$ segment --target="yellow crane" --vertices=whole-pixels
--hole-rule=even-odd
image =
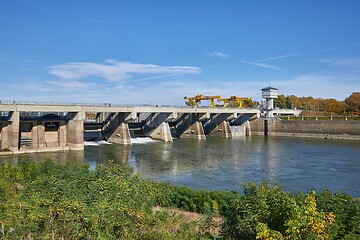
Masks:
[[[223,108],[230,107],[243,108],[243,102],[246,101],[250,102],[252,98],[244,97],[231,96],[230,98],[223,98],[216,100],[219,102],[223,102]]]
[[[203,100],[209,100],[210,102],[210,107],[214,107],[215,106],[214,101],[216,99],[220,99],[223,97],[219,96],[211,96],[197,95],[193,97],[184,97],[184,101],[185,99],[186,101],[185,103],[189,106],[198,107],[199,103]]]

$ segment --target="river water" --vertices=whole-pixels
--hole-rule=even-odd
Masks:
[[[224,189],[241,191],[241,182],[253,181],[258,183],[264,180],[281,185],[283,189],[295,193],[299,191],[307,192],[314,188],[321,190],[326,188],[334,192],[343,192],[360,198],[360,143],[355,141],[346,141],[276,137],[252,136],[250,137],[228,139],[217,137],[209,137],[205,140],[181,139],[175,139],[173,143],[168,143],[140,138],[133,139],[133,146],[125,146],[114,144],[86,142],[85,151],[73,151],[29,154],[31,158],[36,159],[50,158],[59,163],[71,161],[86,162],[93,168],[98,164],[107,164],[108,160],[128,166],[143,177],[199,189]],[[9,161],[15,163],[19,160],[19,156],[1,156],[0,163]]]

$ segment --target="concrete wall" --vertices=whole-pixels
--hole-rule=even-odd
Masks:
[[[312,121],[304,120],[290,120],[292,121],[284,120],[272,119],[268,121],[268,135],[277,136],[290,136],[305,137],[320,138],[339,139],[360,140],[360,121],[353,120],[343,121],[332,121],[328,120],[326,121],[316,120]],[[265,125],[265,119],[257,119],[250,122],[251,129],[253,135],[264,135]]]
[[[23,119],[19,119],[19,112],[10,112],[8,118],[5,118],[0,121],[0,138],[1,142],[0,155],[18,153],[65,150],[80,150],[84,148],[84,138],[83,136],[84,132],[82,115],[77,113],[71,113],[67,119],[62,119],[44,118],[35,120]]]
[[[256,119],[254,120],[248,122],[250,122],[250,126],[252,135],[264,135],[264,130],[265,132],[264,125],[264,120],[260,119]]]
[[[238,137],[243,137],[247,135],[246,132],[246,126],[244,125],[240,125],[242,126],[230,126],[231,133],[231,137],[235,138]]]

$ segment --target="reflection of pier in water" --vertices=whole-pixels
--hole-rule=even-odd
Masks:
[[[191,141],[184,139],[180,139],[177,141],[181,143],[181,148],[172,146],[177,143],[168,143],[156,142],[148,144],[142,144],[141,146],[133,145],[133,149],[129,165],[133,167],[135,172],[140,172],[145,175],[149,174],[154,175],[166,172],[175,174],[209,167],[214,167],[214,165],[221,164],[232,158],[233,154],[234,145],[239,145],[239,152],[243,147],[243,142],[245,142],[245,138],[233,140],[215,137],[207,138],[207,141]]]

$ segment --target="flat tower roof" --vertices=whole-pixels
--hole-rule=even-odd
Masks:
[[[267,87],[266,87],[260,90],[263,90],[261,91],[266,90],[277,90],[279,89],[269,86]]]

